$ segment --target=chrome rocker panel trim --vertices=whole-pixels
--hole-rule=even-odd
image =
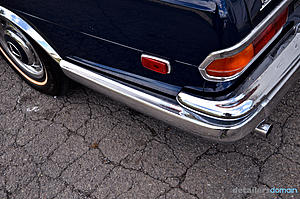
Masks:
[[[38,32],[29,25],[29,24],[16,14],[5,8],[1,6],[0,7],[0,17],[4,17],[5,18],[15,25],[15,26],[19,28],[26,33],[28,37],[31,37],[41,48],[45,50],[45,52],[49,54],[58,64],[62,59],[58,54]]]
[[[240,42],[233,46],[229,48],[214,52],[207,56],[207,57],[200,65],[198,69],[201,74],[205,80],[216,82],[223,82],[230,81],[238,77],[250,66],[253,61],[248,64],[242,71],[237,74],[233,76],[227,77],[215,77],[208,75],[205,69],[214,61],[218,59],[229,57],[230,57],[242,51],[255,40],[255,38],[263,32],[274,20],[277,17],[281,14],[283,10],[287,8],[293,0],[282,0],[282,1],[268,16],[251,31],[251,33]],[[259,55],[254,58],[255,60]]]
[[[168,123],[195,134],[213,140],[223,142],[232,142],[241,139],[254,130],[270,113],[272,109],[285,93],[289,86],[299,79],[300,75],[300,32],[298,26],[295,32],[288,41],[283,44],[284,48],[269,66],[267,70],[250,86],[246,88],[241,88],[238,96],[224,101],[209,101],[197,98],[186,93],[179,93],[177,100],[165,99],[158,96],[149,94],[104,76],[88,70],[64,60],[59,63],[61,67],[67,76],[76,81],[126,104],[127,105],[139,111],[164,121]],[[275,81],[271,81],[270,75],[274,75],[274,78],[279,78]],[[293,53],[295,50],[298,54]],[[203,102],[205,106],[201,106]]]

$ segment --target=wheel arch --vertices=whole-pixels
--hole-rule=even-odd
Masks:
[[[38,46],[44,50],[53,60],[59,64],[62,59],[59,55],[45,39],[29,24],[26,21],[16,14],[0,5],[0,15],[8,20],[25,33],[31,40],[35,41]]]

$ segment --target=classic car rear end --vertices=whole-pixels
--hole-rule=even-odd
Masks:
[[[262,123],[276,103],[299,76],[300,43],[299,0],[268,1],[254,0],[249,1],[213,0],[206,1],[180,0],[141,0],[83,1],[60,1],[56,0],[45,2],[34,0],[24,0],[21,5],[17,0],[1,0],[1,14],[4,33],[9,31],[12,26],[20,29],[32,46],[47,54],[59,65],[64,73],[72,79],[112,97],[138,110],[198,135],[214,140],[228,142],[240,139],[255,129],[264,134],[268,133],[270,126]],[[23,49],[5,48],[8,35],[4,34],[2,41],[2,51],[15,68],[19,67],[12,54],[17,54]],[[58,79],[60,85],[64,83],[60,75]],[[47,93],[47,89],[39,89]]]

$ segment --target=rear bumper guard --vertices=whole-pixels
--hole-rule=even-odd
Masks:
[[[300,24],[294,27],[293,34],[278,47],[276,56],[272,57],[272,61],[264,72],[254,81],[249,85],[245,86],[241,86],[234,96],[222,101],[213,101],[200,98],[184,92],[179,93],[176,100],[167,99],[146,93],[135,88],[126,85],[97,73],[88,70],[64,60],[60,61],[60,65],[66,75],[72,79],[113,98],[137,110],[185,130],[209,139],[222,142],[232,142],[240,139],[244,137],[256,128],[270,113],[276,104],[286,92],[290,86],[287,85],[293,85],[300,77]]]

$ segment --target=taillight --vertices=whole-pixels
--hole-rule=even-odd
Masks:
[[[240,72],[244,69],[254,56],[254,49],[252,44],[251,43],[248,47],[241,52],[231,57],[226,58],[213,61],[206,69],[208,75],[220,77],[225,77],[232,76]]]
[[[263,32],[261,33],[243,50],[232,56],[216,59],[209,64],[205,69],[206,74],[212,77],[222,78],[226,78],[236,76],[244,70],[255,56],[263,49],[266,45],[280,30],[286,22],[288,17],[288,8],[286,8],[271,24],[267,26]]]
[[[286,22],[288,17],[288,9],[289,8],[285,9],[283,13],[279,15],[280,16],[276,18],[273,23],[272,23],[256,38],[253,43],[255,51],[255,54],[258,54],[263,47],[270,41],[283,26]]]

